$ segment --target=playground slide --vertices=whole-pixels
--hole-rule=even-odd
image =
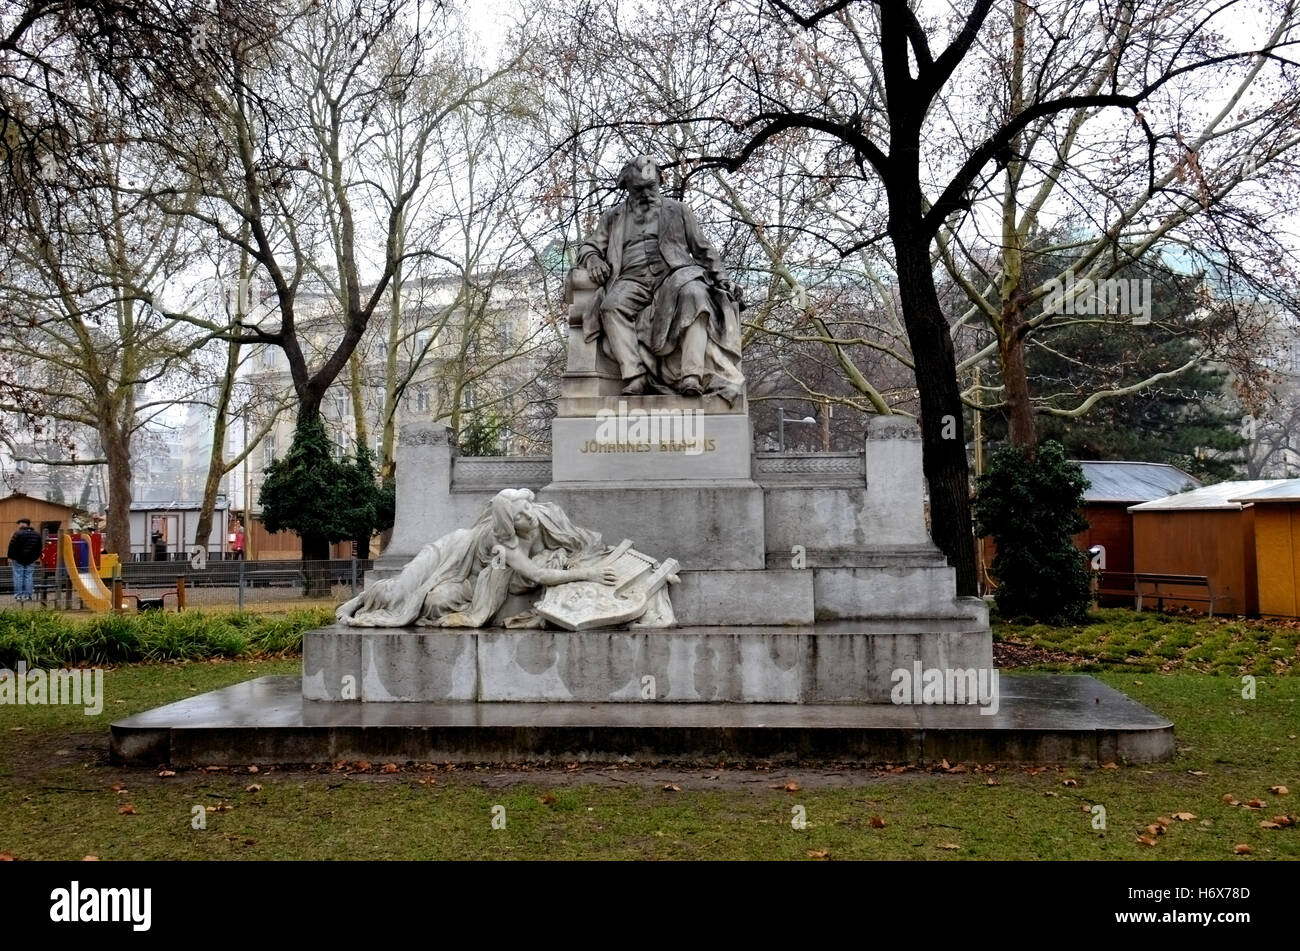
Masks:
[[[92,563],[86,569],[77,568],[71,534],[62,534],[60,541],[62,562],[68,572],[74,589],[87,607],[94,612],[99,613],[110,611],[112,604],[111,591],[105,587]]]

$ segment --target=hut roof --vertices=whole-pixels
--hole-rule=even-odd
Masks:
[[[1238,499],[1246,495],[1271,488],[1289,480],[1248,480],[1223,482],[1129,507],[1130,512],[1169,511],[1184,510],[1191,511],[1202,510],[1240,510],[1243,506]]]
[[[1283,480],[1278,483],[1269,487],[1236,497],[1231,500],[1243,503],[1289,503],[1300,502],[1300,478]]]
[[[1085,492],[1085,501],[1091,502],[1138,503],[1159,499],[1192,488],[1199,488],[1203,483],[1174,465],[1158,463],[1130,461],[1091,461],[1079,461],[1091,485]]]

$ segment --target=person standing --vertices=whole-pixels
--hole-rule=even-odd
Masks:
[[[42,545],[40,534],[33,529],[29,519],[23,518],[17,521],[18,528],[12,536],[7,551],[7,556],[12,568],[14,584],[14,598],[17,603],[33,600],[35,567],[41,555]]]

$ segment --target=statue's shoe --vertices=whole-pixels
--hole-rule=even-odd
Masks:
[[[683,395],[688,396],[698,396],[703,394],[704,388],[700,377],[692,375],[683,378],[678,391]]]
[[[648,386],[647,374],[640,374],[627,382],[621,390],[621,395],[633,396],[645,394]]]

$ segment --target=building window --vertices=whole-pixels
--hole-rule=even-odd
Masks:
[[[418,386],[415,391],[415,408],[418,413],[427,413],[430,409],[430,397],[427,389],[423,386]]]

